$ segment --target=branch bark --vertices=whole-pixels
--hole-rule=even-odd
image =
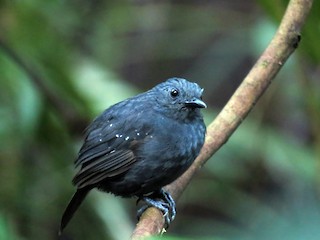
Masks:
[[[229,138],[245,118],[265,91],[285,62],[298,46],[300,39],[300,33],[303,25],[312,6],[312,0],[291,0],[288,5],[279,27],[271,42],[260,57],[246,77],[217,117],[207,128],[206,141],[199,155],[191,167],[177,180],[166,187],[166,189],[176,201],[180,196],[189,183],[195,173]],[[142,239],[148,236],[155,235],[161,233],[164,226],[163,216],[160,211],[154,208],[148,208],[141,217],[131,237],[133,240]]]

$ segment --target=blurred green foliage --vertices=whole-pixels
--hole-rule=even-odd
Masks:
[[[70,182],[74,172],[72,163],[80,146],[83,129],[95,115],[112,104],[147,89],[171,76],[181,76],[197,82],[205,89],[205,99],[210,107],[205,113],[207,123],[211,122],[219,109],[224,105],[272,37],[288,2],[283,0],[231,1],[109,1],[94,0],[46,1],[34,0],[30,1],[6,0],[0,3],[0,200],[0,239],[58,239],[57,232],[61,215],[74,190]],[[178,203],[178,215],[164,239],[320,239],[319,180],[318,176],[320,156],[320,107],[319,74],[320,48],[319,43],[320,3],[316,0],[303,32],[298,51],[293,55],[249,116],[230,139],[196,176]],[[135,224],[135,201],[117,198],[109,194],[93,192],[81,207],[61,239],[128,239]]]

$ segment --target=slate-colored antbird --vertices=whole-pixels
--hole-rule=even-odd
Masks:
[[[60,232],[64,229],[89,191],[94,188],[123,197],[137,197],[146,203],[138,212],[138,216],[149,206],[157,207],[163,212],[168,225],[175,216],[175,204],[170,195],[161,188],[172,182],[185,172],[197,156],[204,142],[206,128],[199,108],[205,108],[206,104],[202,100],[202,89],[196,84],[180,78],[171,78],[146,92],[118,103],[107,109],[91,123],[86,132],[85,139],[75,163],[76,167],[81,167],[73,180],[73,184],[77,187],[77,191],[72,198],[63,215],[61,222]]]

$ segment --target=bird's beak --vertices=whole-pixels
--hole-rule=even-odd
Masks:
[[[207,108],[207,105],[201,100],[197,98],[195,98],[191,100],[185,102],[185,106],[189,108]]]

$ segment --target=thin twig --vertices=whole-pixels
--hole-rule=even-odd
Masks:
[[[195,173],[228,139],[245,118],[251,110],[260,97],[265,91],[278,72],[292,53],[297,47],[300,40],[300,35],[301,29],[310,10],[312,5],[313,0],[291,0],[283,17],[280,25],[275,35],[269,45],[266,49],[223,109],[213,122],[208,126],[206,140],[200,154],[191,167],[181,177],[171,184],[166,187],[166,188],[176,201],[185,189]],[[132,235],[132,240],[141,239],[147,236],[159,234],[163,228],[162,214],[153,208],[148,208],[141,217]]]

